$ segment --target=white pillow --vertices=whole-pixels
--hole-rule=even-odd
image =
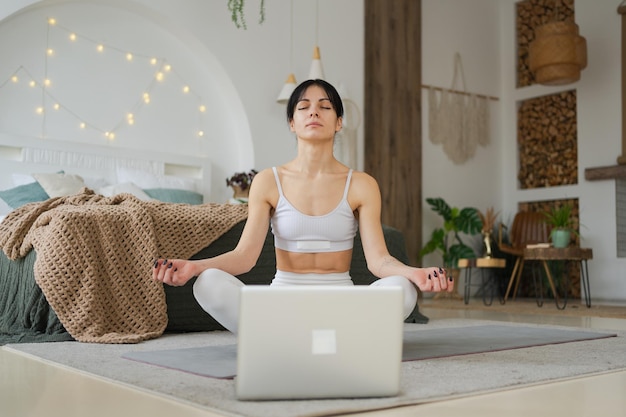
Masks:
[[[84,177],[83,179],[86,186],[90,189],[96,191],[106,186],[110,185],[110,184],[105,178],[99,177]]]
[[[165,175],[156,175],[148,172],[130,168],[121,167],[117,167],[116,171],[118,183],[124,183],[131,182],[133,183],[142,189],[153,189],[160,188],[179,189],[197,192],[195,180],[181,177]]]
[[[139,199],[143,201],[149,201],[154,200],[149,196],[140,188],[132,182],[127,182],[125,183],[116,184],[103,187],[98,190],[98,193],[106,197],[111,197],[118,194],[124,193],[128,193],[133,195]]]
[[[16,186],[25,185],[31,183],[36,182],[36,180],[32,175],[24,174],[12,173],[14,174],[11,174],[13,184]]]
[[[51,198],[71,195],[79,193],[86,185],[81,177],[73,174],[57,173],[40,174],[33,174],[33,177],[38,181],[41,186]]]

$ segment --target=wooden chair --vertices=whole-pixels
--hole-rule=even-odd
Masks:
[[[516,214],[510,229],[509,238],[509,243],[502,242],[502,229],[507,227],[504,224],[500,223],[498,240],[500,250],[504,253],[512,255],[516,257],[515,263],[513,269],[504,298],[504,303],[507,300],[513,283],[515,282],[515,288],[513,294],[513,300],[517,293],[524,266],[524,250],[528,244],[546,243],[549,242],[550,228],[546,221],[545,217],[542,213],[522,211]]]

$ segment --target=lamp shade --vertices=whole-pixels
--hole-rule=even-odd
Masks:
[[[580,73],[587,65],[587,51],[585,38],[579,35],[578,25],[572,22],[551,22],[535,29],[535,38],[529,46],[529,68],[534,75],[537,82],[544,85],[561,85],[579,81]]]
[[[288,101],[297,84],[296,79],[293,73],[291,73],[286,80],[284,85],[276,101],[281,104],[286,104]]]
[[[313,57],[310,69],[309,75],[309,79],[324,79],[324,73],[322,64],[321,59],[320,50],[318,46],[315,46],[313,54]]]

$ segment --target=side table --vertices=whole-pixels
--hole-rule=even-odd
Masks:
[[[560,305],[559,297],[548,261],[565,261],[580,262],[581,286],[582,284],[586,306],[591,308],[591,304],[588,269],[587,261],[592,258],[592,248],[583,248],[571,246],[566,248],[556,248],[552,247],[544,248],[524,248],[524,260],[529,261],[536,261],[541,263],[546,273],[547,278],[555,298],[556,305],[558,309],[565,309],[567,302],[567,286],[565,292],[563,305]],[[566,274],[565,272],[563,280],[566,281]]]
[[[469,303],[471,283],[472,268],[479,268],[481,272],[481,285],[484,289],[483,294],[483,303],[486,305],[491,305],[493,301],[493,296],[496,288],[495,283],[491,282],[490,295],[489,301],[487,301],[487,285],[490,282],[485,282],[484,271],[485,268],[504,268],[506,265],[506,259],[500,258],[463,258],[458,260],[458,268],[465,268],[464,302],[465,304]]]

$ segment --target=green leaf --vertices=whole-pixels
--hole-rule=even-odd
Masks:
[[[430,205],[432,210],[441,215],[444,219],[444,221],[450,221],[452,218],[452,210],[448,204],[441,198],[427,198],[426,201]]]
[[[473,234],[480,233],[482,229],[482,222],[479,215],[478,210],[474,208],[465,208],[460,211],[459,216],[455,220],[455,225],[457,230],[464,233],[469,234]]]

